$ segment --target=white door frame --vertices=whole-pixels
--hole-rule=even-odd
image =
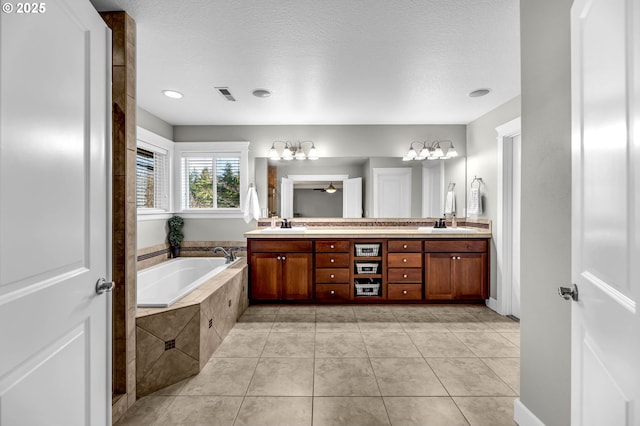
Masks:
[[[282,217],[293,217],[293,196],[294,186],[296,182],[313,182],[317,181],[336,182],[343,182],[343,192],[345,187],[345,183],[349,178],[349,174],[341,174],[339,175],[288,175],[285,179],[291,180],[291,185],[281,185],[281,212],[291,212],[290,214],[286,215],[281,213]],[[343,202],[343,213],[345,207]]]
[[[513,228],[513,187],[512,183],[513,173],[513,149],[511,139],[521,133],[521,118],[519,117],[500,126],[496,127],[498,151],[498,207],[496,225],[497,278],[497,312],[503,315],[508,315],[512,313],[512,279],[513,263],[512,248],[514,239]]]

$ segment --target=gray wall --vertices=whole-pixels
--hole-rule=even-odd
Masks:
[[[570,304],[557,296],[557,286],[571,283],[571,195],[570,68],[570,0],[521,0],[522,138],[522,180],[521,285],[521,402],[548,426],[564,426],[570,424],[570,379],[571,359]]]
[[[145,110],[137,106],[136,111],[136,119],[137,125],[165,138],[173,141],[173,126],[152,114]]]
[[[139,249],[153,246],[165,243],[168,232],[167,221],[166,219],[160,219],[158,220],[138,220],[136,233],[137,243],[137,248]]]
[[[343,214],[343,194],[341,189],[332,194],[311,189],[294,189],[294,214],[300,217],[335,217],[342,218]]]
[[[497,272],[495,239],[497,238],[496,231],[498,187],[497,177],[498,161],[498,149],[496,127],[521,116],[521,97],[519,96],[502,105],[470,123],[467,128],[467,179],[466,188],[470,187],[471,182],[475,176],[482,178],[484,184],[482,188],[484,195],[483,214],[479,217],[492,220],[493,228],[493,237],[491,245],[491,262],[490,297],[497,298]]]

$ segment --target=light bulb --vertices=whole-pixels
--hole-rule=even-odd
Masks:
[[[307,156],[308,159],[311,160],[315,160],[319,159],[319,157],[316,149],[313,143],[311,147]]]
[[[269,151],[269,158],[272,160],[280,160],[280,157],[275,147],[275,144],[272,144],[272,146]]]

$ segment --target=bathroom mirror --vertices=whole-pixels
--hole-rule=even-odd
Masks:
[[[344,177],[352,178],[362,178],[361,198],[362,204],[362,217],[373,218],[408,218],[439,217],[443,215],[446,192],[450,182],[455,183],[456,214],[462,218],[466,213],[466,158],[462,156],[453,159],[443,160],[404,161],[400,158],[386,157],[353,157],[323,158],[313,161],[278,161],[268,160],[268,166],[276,171],[269,184],[269,193],[271,212],[284,217],[332,218],[353,217],[353,198],[344,193]],[[282,209],[283,196],[286,205],[292,209]],[[326,191],[330,186],[335,188],[336,192]],[[309,179],[299,178],[309,175]]]

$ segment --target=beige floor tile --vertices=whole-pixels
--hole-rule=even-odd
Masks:
[[[243,397],[220,396],[177,396],[163,414],[154,425],[163,426],[208,426],[213,424],[232,426],[242,402]]]
[[[313,358],[314,354],[315,333],[284,333],[276,333],[272,332],[269,336],[261,356],[264,357],[286,357],[309,358]]]
[[[443,312],[432,312],[439,322],[448,323],[473,323],[478,321],[474,315],[462,310],[455,312],[450,310]]]
[[[462,332],[455,333],[456,337],[462,341],[477,357],[520,357],[520,352],[519,348],[497,332]]]
[[[451,396],[484,396],[488,395],[499,396],[515,396],[515,392],[506,384],[481,360],[477,358],[427,358],[426,360]]]
[[[382,396],[448,396],[448,394],[436,376],[423,358],[372,358],[371,362]]]
[[[300,315],[300,314],[304,315],[315,314],[316,312],[316,306],[310,305],[283,305],[278,312],[279,315]]]
[[[520,358],[482,358],[482,361],[490,368],[506,383],[519,395],[520,391]]]
[[[316,333],[315,339],[316,343],[315,348],[315,358],[347,358],[351,357],[358,358],[365,358],[368,356],[361,333],[333,332]]]
[[[368,358],[319,358],[315,360],[314,391],[314,396],[379,396],[380,392],[375,377],[374,373]]]
[[[407,332],[409,336],[420,352],[425,357],[475,357],[474,353],[452,333],[446,332]]]
[[[500,332],[520,332],[520,323],[509,319],[505,321],[499,321],[487,322],[485,323],[495,331]]]
[[[446,324],[441,322],[400,322],[402,327],[405,332],[448,332],[450,331],[446,328]]]
[[[174,384],[161,389],[150,395],[157,396],[174,396],[179,395],[181,390],[184,386],[190,379],[188,378]]]
[[[469,422],[471,426],[511,426],[515,425],[513,409],[514,397],[454,397],[453,399]]]
[[[215,395],[238,396],[244,396],[246,392],[258,362],[258,358],[213,358],[197,375],[187,380],[180,392],[181,395]]]
[[[271,314],[276,315],[281,307],[278,305],[251,305],[245,310],[244,315],[267,314]]]
[[[333,332],[344,332],[348,333],[355,332],[359,333],[360,329],[356,321],[350,322],[334,322],[329,321],[325,322],[316,322],[316,333]]]
[[[312,396],[313,388],[314,360],[307,358],[263,358],[259,361],[248,389],[247,395],[254,396]]]
[[[388,321],[384,322],[364,320],[358,319],[358,326],[361,332],[367,333],[370,332],[376,333],[377,332],[403,332],[404,330],[400,322],[395,321]]]
[[[314,397],[313,426],[367,426],[390,425],[383,401],[381,397]]]
[[[269,334],[268,332],[254,332],[250,333],[238,333],[230,334],[224,339],[222,343],[214,353],[212,357],[222,357],[226,358],[243,357],[255,358],[260,356]]]
[[[384,397],[384,402],[391,421],[392,425],[413,426],[468,426],[468,423],[456,405],[450,397]]]
[[[357,322],[357,320],[354,311],[346,311],[326,312],[316,312],[316,323],[325,322],[329,322],[333,323],[338,322]]]
[[[381,332],[379,333],[362,333],[369,357],[408,357],[413,358],[421,356],[414,344],[406,333],[390,332]]]
[[[294,321],[275,321],[272,327],[271,331],[275,333],[294,333],[298,332],[313,333],[315,332],[316,324],[315,322],[309,321],[305,322],[301,321],[300,322]]]
[[[175,397],[173,396],[161,396],[151,395],[140,399],[139,399],[116,424],[116,426],[144,426],[149,425],[156,421],[166,410],[171,404]]]
[[[491,332],[495,331],[487,323],[479,322],[448,322],[444,324],[446,329],[452,332]]]
[[[520,342],[521,336],[519,331],[517,332],[500,332],[499,334],[501,335],[518,347],[520,347]]]
[[[398,309],[393,312],[395,317],[398,322],[402,322],[406,323],[411,322],[436,322],[438,321],[436,317],[427,311],[423,310],[409,309],[402,310]]]
[[[273,325],[272,321],[267,322],[257,321],[245,321],[243,322],[237,322],[234,326],[229,332],[229,335],[242,333],[255,332],[270,332]]]
[[[234,426],[300,426],[311,425],[312,419],[312,397],[251,397],[247,396],[244,400],[237,417]]]

